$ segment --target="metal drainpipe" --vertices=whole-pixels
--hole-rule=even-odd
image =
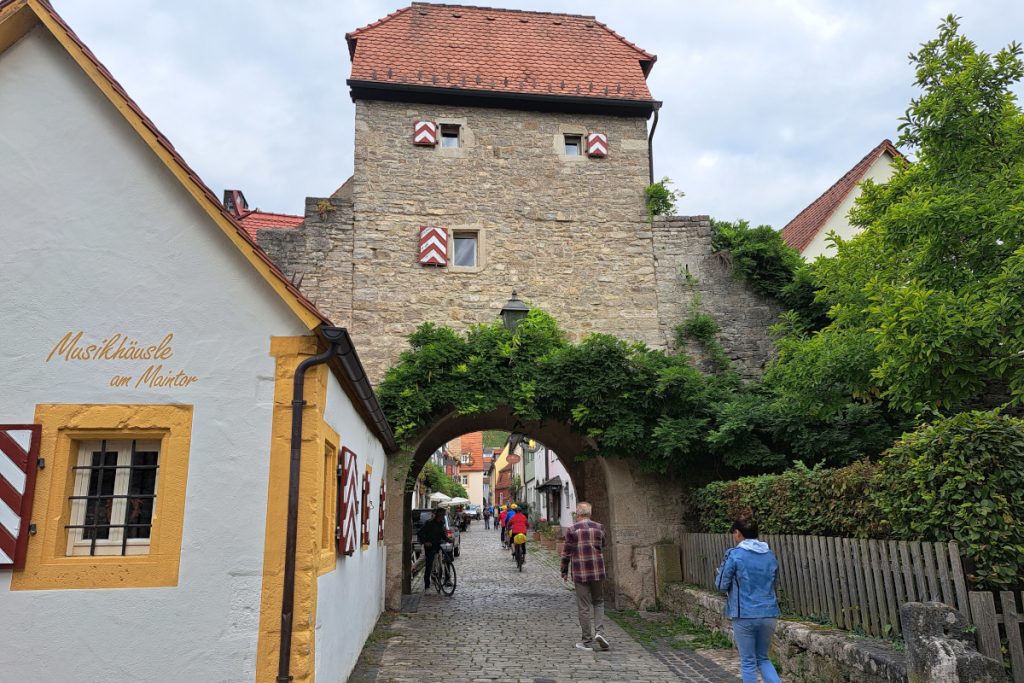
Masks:
[[[331,346],[324,352],[306,359],[299,364],[295,371],[293,387],[291,444],[288,498],[288,513],[286,539],[284,584],[282,602],[278,683],[287,683],[293,679],[290,673],[290,660],[294,605],[295,563],[297,532],[301,453],[303,407],[306,403],[303,397],[305,372],[311,367],[325,363],[336,354],[339,342],[344,334],[344,328],[324,327],[319,328]]]
[[[649,166],[649,183],[652,184],[655,182],[654,177],[653,144],[653,139],[659,118],[660,103],[657,103],[653,111],[654,117],[648,140]]]

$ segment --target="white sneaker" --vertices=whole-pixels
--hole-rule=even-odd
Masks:
[[[601,634],[596,634],[594,640],[600,650],[605,651],[610,650],[610,645],[607,639]]]
[[[589,652],[593,652],[593,647],[583,642],[578,642],[574,645],[576,649],[585,651]]]

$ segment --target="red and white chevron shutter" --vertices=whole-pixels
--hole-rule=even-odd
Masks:
[[[337,555],[350,555],[354,553],[358,537],[357,532],[357,522],[359,511],[357,460],[356,454],[348,448],[343,448],[339,467],[338,526],[338,538]]]
[[[419,264],[424,265],[446,266],[447,262],[448,240],[448,228],[433,226],[420,226],[419,237]]]
[[[414,134],[413,141],[415,145],[432,146],[437,144],[438,135],[437,134],[437,123],[430,121],[414,121]]]
[[[23,569],[27,550],[41,434],[41,425],[0,425],[0,568]]]
[[[362,492],[361,538],[361,545],[365,550],[370,544],[369,520],[370,510],[370,493],[371,489],[370,476],[368,469],[363,475]]]
[[[386,504],[386,490],[385,477],[382,476],[380,485],[379,496],[378,519],[378,533],[377,538],[378,542],[383,542],[384,538],[384,532]]]
[[[587,155],[590,157],[606,157],[608,153],[608,142],[607,135],[603,133],[588,133],[587,138]]]

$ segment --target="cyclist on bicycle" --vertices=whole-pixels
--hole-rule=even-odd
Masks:
[[[441,508],[436,508],[432,519],[423,524],[416,536],[425,550],[424,583],[425,589],[430,588],[430,579],[433,562],[441,550],[441,544],[447,540],[447,530],[445,524],[445,510]]]
[[[528,517],[526,513],[526,507],[514,511],[516,512],[507,523],[509,540],[514,539],[517,534],[526,534],[529,527]],[[517,545],[522,545],[522,553],[525,558],[526,544],[518,544],[512,543],[513,549],[513,558],[517,549]]]
[[[507,519],[507,505],[502,505],[499,512],[497,521],[500,527],[500,540],[503,547],[507,547],[506,525]]]

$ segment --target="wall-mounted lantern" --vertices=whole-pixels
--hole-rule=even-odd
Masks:
[[[513,289],[512,297],[502,308],[500,314],[505,328],[511,332],[515,332],[519,324],[526,316],[530,310],[526,304],[518,298],[516,291]]]

